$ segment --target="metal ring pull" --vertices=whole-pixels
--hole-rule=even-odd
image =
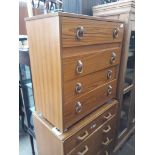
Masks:
[[[109,125],[108,124],[107,129],[103,129],[104,134],[105,133],[107,133],[111,130],[111,126]]]
[[[112,70],[108,70],[107,74],[107,78],[110,79],[112,78]]]
[[[77,113],[80,113],[82,109],[82,105],[78,100],[75,105],[75,109]]]
[[[81,93],[82,89],[82,84],[81,83],[77,83],[75,87],[75,92],[77,93]]]
[[[84,27],[82,26],[80,26],[76,28],[76,37],[79,41],[80,40],[83,38],[84,34]]]
[[[102,142],[103,145],[107,146],[110,142],[111,140],[107,137],[105,142]]]
[[[110,84],[108,87],[107,94],[110,95],[112,94],[112,86]]]
[[[88,151],[89,150],[87,145],[86,144],[83,152],[78,152],[77,155],[85,155]]]
[[[78,136],[77,139],[81,141],[85,139],[88,135],[88,131],[87,130],[85,131],[83,136]]]
[[[81,60],[79,60],[77,62],[76,71],[79,75],[80,74],[83,72],[83,64]]]
[[[110,113],[109,112],[107,116],[104,116],[105,119],[108,119],[113,115]]]
[[[119,34],[119,28],[114,28],[113,33],[113,38],[118,38]]]
[[[110,61],[112,65],[115,61],[116,59],[116,54],[117,53],[113,52],[112,53]]]

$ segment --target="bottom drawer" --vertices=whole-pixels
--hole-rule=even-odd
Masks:
[[[84,141],[78,146],[75,148],[69,153],[66,155],[96,155],[100,149],[101,150],[103,147],[103,150],[107,150],[105,149],[108,148],[111,144],[113,140],[115,128],[115,122],[116,118],[115,116],[111,118],[106,124],[102,125],[93,133]]]

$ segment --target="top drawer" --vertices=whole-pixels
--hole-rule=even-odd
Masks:
[[[64,17],[63,16],[61,20],[62,30],[62,46],[65,47],[79,46],[84,45],[88,45],[106,43],[117,42],[121,42],[123,38],[123,34],[124,26],[122,23],[114,22],[102,21],[87,19]]]

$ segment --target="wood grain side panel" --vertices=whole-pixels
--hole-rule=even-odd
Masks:
[[[57,126],[61,131],[63,127],[62,124],[62,101],[61,74],[61,64],[60,43],[59,38],[60,34],[59,29],[59,18],[57,17],[51,17],[53,18],[48,18],[37,20],[29,21],[28,20],[26,24],[27,26],[28,37],[30,52],[30,57],[32,76],[34,92],[34,96],[35,100],[36,110],[42,112],[44,117],[49,121],[56,126]]]
[[[84,94],[94,89],[99,86],[111,81],[112,80],[117,79],[119,66],[117,65],[118,66],[111,67],[107,69],[95,72],[96,73],[89,74],[85,76],[80,77],[69,81],[64,82],[64,102],[68,102],[68,101],[77,97],[79,97]],[[79,93],[75,91],[77,84],[81,84],[81,92]],[[112,78],[108,78],[108,72],[110,71],[112,72],[111,77]]]
[[[78,54],[74,56],[70,57],[67,57],[63,59],[63,65],[64,77],[64,81],[70,80],[75,78],[79,78],[80,77],[88,74],[91,73],[104,69],[109,67],[114,66],[120,63],[120,60],[121,52],[120,48],[114,48],[112,49],[102,49],[95,51],[97,52],[83,54],[79,55]],[[83,72],[81,74],[77,74],[76,69],[78,60],[80,60],[83,64]],[[112,63],[110,62],[112,55],[112,54],[114,51],[116,55],[116,59],[114,63]]]
[[[101,86],[97,88],[80,97],[75,98],[74,100],[70,100],[69,102],[65,103],[64,104],[64,119],[65,125],[64,123],[64,128],[67,128],[71,126],[78,121],[91,112],[96,109],[110,99],[115,98],[116,94],[116,86],[117,80],[114,80]],[[82,109],[80,113],[77,113],[75,109],[75,106],[77,101],[79,101],[82,105]],[[112,87],[112,93],[109,95],[107,95],[108,86],[111,85]]]
[[[65,47],[69,47],[85,45],[99,44],[103,43],[116,42],[121,42],[123,38],[123,30],[124,32],[123,24],[121,23],[112,22],[102,21],[96,21],[88,19],[79,19],[68,17],[62,17],[62,46]],[[78,26],[83,26],[84,30],[84,36],[79,41],[76,37],[76,30]],[[119,34],[117,38],[114,38],[113,36],[113,32],[115,28],[118,28],[119,30]]]
[[[50,130],[50,129],[47,124],[44,123],[37,114],[36,112],[33,117],[34,119],[34,123],[36,138],[37,145],[38,151],[38,155],[64,155],[63,150],[63,145],[62,141],[59,140]]]

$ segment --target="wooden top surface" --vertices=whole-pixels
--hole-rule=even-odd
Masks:
[[[102,21],[113,22],[124,23],[124,22],[119,20],[105,19],[101,17],[97,17],[85,15],[72,13],[62,12],[56,12],[54,13],[50,13],[41,15],[33,16],[34,17],[29,17],[25,18],[26,21],[37,20],[37,19],[48,18],[56,16],[70,17],[77,18],[85,19],[98,20]]]
[[[62,141],[64,141],[73,135],[88,124],[95,119],[104,113],[104,112],[115,104],[118,103],[116,99],[115,101],[114,98],[112,103],[114,104],[108,104],[108,103],[102,106],[95,111],[90,114],[86,117],[84,118],[75,125],[69,129],[70,130],[64,133],[59,132],[55,132],[55,127],[43,118],[39,117],[38,113],[36,112],[33,113],[34,117],[38,119],[41,123],[47,127],[49,131],[52,131],[50,132],[54,134],[52,135],[54,135],[59,139]]]

